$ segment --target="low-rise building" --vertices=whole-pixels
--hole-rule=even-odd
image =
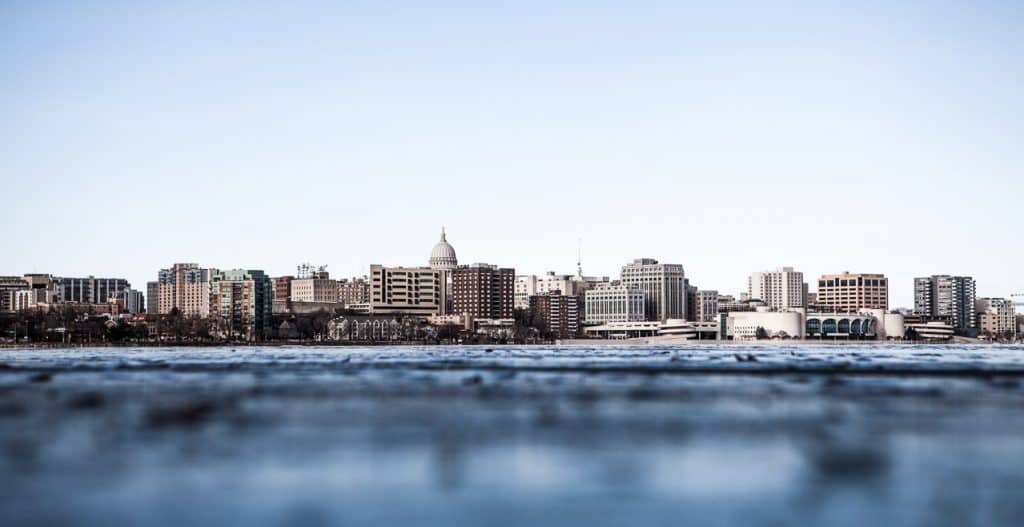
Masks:
[[[980,334],[990,338],[995,337],[1015,338],[1017,332],[1015,307],[1010,299],[998,298],[978,298],[976,302],[976,310]]]
[[[310,276],[296,278],[290,281],[290,302],[300,302],[323,303],[338,303],[338,286],[337,281],[330,279],[329,273],[325,270],[321,269],[312,273]]]

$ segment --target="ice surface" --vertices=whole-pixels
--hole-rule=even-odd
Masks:
[[[0,524],[156,525],[237,524],[260,525],[609,525],[680,524],[711,525],[1018,525],[1024,513],[1024,350],[1021,346],[768,345],[558,347],[306,347],[25,349],[0,350]]]

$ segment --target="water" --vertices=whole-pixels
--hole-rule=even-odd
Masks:
[[[154,525],[213,524],[289,525],[295,524],[588,525],[656,524],[1017,525],[1024,513],[1024,348],[1018,346],[786,346],[781,345],[599,346],[561,347],[286,347],[0,350],[0,520],[4,525],[111,524]]]

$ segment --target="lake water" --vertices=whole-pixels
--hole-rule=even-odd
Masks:
[[[305,347],[25,349],[0,349],[0,522],[4,525],[180,525],[184,524],[313,525],[569,525],[708,524],[731,525],[1019,525],[1024,515],[1024,347],[1014,346],[774,345],[503,347]]]

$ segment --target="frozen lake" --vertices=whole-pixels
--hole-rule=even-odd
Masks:
[[[436,524],[441,525],[631,525],[644,524],[1017,525],[1024,514],[1024,346],[773,345],[504,347],[306,347],[23,349],[0,349],[0,523],[7,525],[180,525],[185,524],[318,525]]]

